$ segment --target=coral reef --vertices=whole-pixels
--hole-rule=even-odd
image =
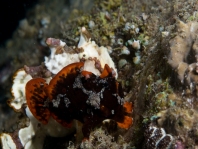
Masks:
[[[13,61],[3,66],[0,75],[4,76],[7,72],[11,76],[12,72],[25,65],[23,69],[15,73],[12,89],[14,98],[9,101],[10,106],[15,108],[17,112],[27,113],[28,118],[21,114],[17,122],[18,126],[12,125],[9,130],[3,130],[1,137],[2,145],[6,147],[8,138],[11,143],[13,138],[26,132],[30,133],[28,141],[20,137],[9,145],[13,147],[18,143],[19,148],[25,145],[25,149],[34,144],[39,136],[41,145],[36,148],[54,148],[50,145],[50,140],[54,140],[53,145],[57,148],[157,148],[161,149],[168,148],[182,149],[187,148],[198,148],[196,119],[198,107],[197,92],[197,38],[198,4],[197,0],[186,1],[182,0],[173,1],[161,0],[144,1],[126,0],[112,0],[102,1],[96,0],[90,12],[83,6],[76,9],[65,7],[63,1],[53,1],[46,8],[47,1],[43,1],[30,12],[26,20],[22,21],[13,38],[6,44],[7,54]],[[86,119],[85,114],[83,120],[76,116],[74,110],[70,117],[80,120],[73,122],[71,132],[61,126],[57,121],[62,120],[68,126],[70,121],[62,116],[58,109],[62,108],[65,112],[72,104],[71,99],[60,90],[59,86],[63,80],[60,74],[73,74],[74,78],[70,80],[73,88],[86,97],[86,101],[81,104],[90,107],[94,111],[99,110],[103,95],[107,94],[107,89],[113,91],[110,87],[104,88],[105,81],[99,78],[105,73],[110,75],[105,77],[107,82],[111,80],[118,90],[117,81],[122,88],[113,95],[109,96],[111,100],[108,104],[104,102],[105,106],[115,103],[124,111],[125,125],[112,116],[116,111],[108,107],[103,109],[101,116],[106,115],[105,119],[101,119],[97,126],[93,126],[87,135],[90,139],[82,141],[83,135],[82,128]],[[71,63],[84,65],[83,70],[80,66],[77,70],[64,73],[63,68],[68,69]],[[91,82],[93,87],[86,85],[89,81],[101,81],[99,89]],[[133,125],[129,127],[127,117],[131,119],[131,105],[133,105]],[[73,136],[61,142],[52,137],[69,136]],[[108,132],[115,126],[127,126],[128,130],[117,127],[112,132]],[[101,127],[101,123],[115,123],[111,126]],[[53,113],[53,118],[49,119],[43,115]],[[22,49],[17,54],[13,54],[13,49]],[[2,77],[0,83],[5,84],[6,77]],[[50,128],[53,126],[60,128],[58,132]],[[57,85],[53,90],[46,90],[41,88],[50,88]],[[132,104],[122,106],[122,101]],[[37,99],[41,99],[41,108],[38,104]],[[41,97],[36,93],[42,92]],[[51,126],[45,125],[48,121]],[[67,12],[72,12],[68,17]],[[1,119],[6,120],[6,115]],[[25,90],[25,84],[29,84]],[[50,96],[53,91],[54,95]],[[107,118],[112,120],[105,120]]]

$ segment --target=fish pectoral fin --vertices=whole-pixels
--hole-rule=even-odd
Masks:
[[[130,128],[133,122],[133,121],[132,117],[126,116],[124,116],[123,122],[117,122],[117,125],[121,128],[126,129]]]
[[[132,102],[125,102],[123,106],[125,108],[125,112],[131,114],[132,112],[132,108],[133,110],[132,106]]]

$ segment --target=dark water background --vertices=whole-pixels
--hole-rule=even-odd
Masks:
[[[4,46],[7,39],[11,38],[14,31],[18,26],[20,20],[21,20],[26,17],[26,12],[34,6],[39,1],[37,0],[2,0],[0,3],[0,46]]]

